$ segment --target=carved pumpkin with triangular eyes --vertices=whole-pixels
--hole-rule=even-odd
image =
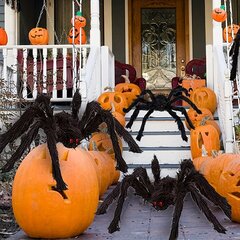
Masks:
[[[79,28],[75,27],[75,28],[72,27],[69,32],[68,37],[68,43],[71,44],[80,44],[80,40],[81,42],[81,44],[86,44],[87,40],[86,34],[84,29],[83,28]],[[81,39],[80,37],[81,34]]]

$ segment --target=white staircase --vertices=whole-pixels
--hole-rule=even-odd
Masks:
[[[142,141],[137,141],[136,138],[141,125],[143,116],[146,114],[146,111],[140,111],[139,115],[135,122],[134,122],[130,131],[132,135],[139,145],[143,152],[138,154],[139,153],[133,153],[128,151],[128,146],[124,143],[123,156],[129,167],[129,172],[131,172],[135,167],[140,166],[150,169],[152,159],[154,154],[156,155],[160,163],[162,176],[169,175],[173,176],[175,175],[181,161],[182,160],[191,158],[191,156],[189,140],[186,142],[182,140],[180,132],[174,119],[166,112],[161,112],[155,111],[147,121],[145,126],[144,135],[141,140]],[[127,122],[129,121],[132,111],[125,115]],[[189,130],[185,127],[187,136],[189,137]],[[181,113],[177,114],[182,117]],[[183,122],[184,122],[184,118],[181,118]]]

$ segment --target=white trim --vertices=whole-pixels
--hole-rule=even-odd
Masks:
[[[189,12],[188,10],[189,14],[189,20],[188,18],[189,24],[188,22],[189,28],[189,59],[192,59],[193,57],[193,44],[192,31],[193,33],[192,26],[192,1],[194,0],[190,0],[188,1],[189,5],[188,3]]]
[[[129,21],[128,16],[128,10],[129,12],[128,5],[128,0],[125,0],[125,59],[126,63],[129,63],[129,40],[128,42],[129,38],[129,31],[128,26],[129,28],[128,19]]]
[[[55,22],[54,16],[55,12],[54,14],[54,0],[47,0],[47,11],[49,16],[46,16],[47,26],[49,37],[49,44],[54,44],[54,33],[55,29],[53,29],[54,27],[54,20]],[[49,19],[50,18],[52,19]]]
[[[104,45],[108,46],[111,51],[112,51],[112,0],[104,0]]]

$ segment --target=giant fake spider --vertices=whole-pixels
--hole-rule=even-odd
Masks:
[[[130,147],[130,151],[141,153],[141,150],[132,137],[112,115],[110,111],[102,109],[100,105],[97,102],[93,101],[87,104],[86,109],[80,121],[79,116],[79,111],[81,104],[81,96],[77,90],[73,97],[71,114],[64,111],[59,113],[53,114],[53,109],[50,105],[50,98],[43,94],[38,95],[35,101],[12,126],[8,131],[0,135],[0,154],[8,143],[12,142],[21,136],[21,141],[19,146],[15,152],[3,167],[2,172],[10,171],[13,167],[16,161],[20,159],[25,150],[29,148],[32,141],[36,138],[40,128],[42,128],[46,135],[47,145],[51,156],[53,172],[52,170],[53,177],[56,181],[56,191],[62,192],[68,188],[62,177],[60,169],[56,143],[61,142],[66,147],[71,148],[75,148],[80,144],[82,140],[87,138],[94,132],[99,131],[98,127],[101,123],[105,122],[107,126],[109,134],[111,138],[117,164],[116,168],[123,172],[127,172],[127,165],[122,157],[120,148],[118,144],[117,134],[123,137]]]
[[[117,204],[114,215],[114,217],[108,228],[110,234],[120,229],[119,226],[120,217],[125,199],[127,195],[128,188],[131,187],[135,190],[135,194],[143,198],[147,202],[151,204],[157,211],[167,209],[170,205],[174,205],[174,209],[170,235],[168,239],[172,240],[176,239],[178,235],[178,230],[179,222],[183,207],[185,197],[189,192],[192,198],[196,203],[199,209],[204,213],[208,220],[212,223],[215,230],[221,233],[225,233],[226,229],[221,225],[209,208],[205,199],[209,200],[222,209],[229,219],[231,216],[231,208],[226,199],[219,195],[214,189],[200,173],[196,171],[191,160],[183,160],[180,165],[180,169],[176,178],[173,178],[168,176],[161,178],[159,163],[155,155],[151,165],[154,178],[154,182],[151,182],[148,176],[145,168],[139,167],[134,169],[133,173],[124,177],[106,198],[97,210],[97,214],[104,214],[111,203],[118,197]]]
[[[186,135],[185,129],[180,117],[176,113],[175,111],[180,111],[185,117],[190,127],[194,129],[193,125],[187,114],[186,109],[183,107],[177,106],[173,106],[173,103],[179,100],[183,100],[187,102],[193,109],[197,111],[198,114],[201,114],[201,112],[193,102],[189,98],[185,97],[188,96],[188,90],[179,86],[178,88],[172,89],[167,97],[161,94],[154,95],[151,90],[144,90],[132,103],[127,109],[124,109],[124,112],[129,112],[134,106],[135,109],[126,127],[131,129],[132,124],[136,119],[138,115],[140,110],[146,110],[147,112],[143,118],[141,126],[136,139],[140,141],[144,131],[145,125],[147,120],[154,111],[167,111],[176,121],[179,129],[181,133],[181,136],[184,141],[187,141],[188,139]],[[186,96],[182,95],[182,92],[184,92]]]

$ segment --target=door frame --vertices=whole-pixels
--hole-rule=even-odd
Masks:
[[[185,62],[183,63],[184,67],[189,60],[190,58],[190,44],[189,25],[189,0],[183,0],[184,6],[184,11],[185,15],[184,20],[185,25],[184,34],[183,32],[184,36],[185,42],[184,40],[185,48]],[[132,47],[133,36],[132,32],[133,24],[133,0],[128,0],[128,50],[129,48],[128,55],[128,62],[131,64],[133,64],[133,45]],[[134,66],[136,69],[137,73],[137,77],[141,77],[141,66]],[[177,70],[177,76],[180,76],[181,74],[181,70],[179,66],[176,70]],[[176,0],[176,4],[180,3],[178,2],[180,1]],[[178,58],[177,62],[179,63],[180,60]],[[142,0],[145,1],[152,1],[150,0]]]

